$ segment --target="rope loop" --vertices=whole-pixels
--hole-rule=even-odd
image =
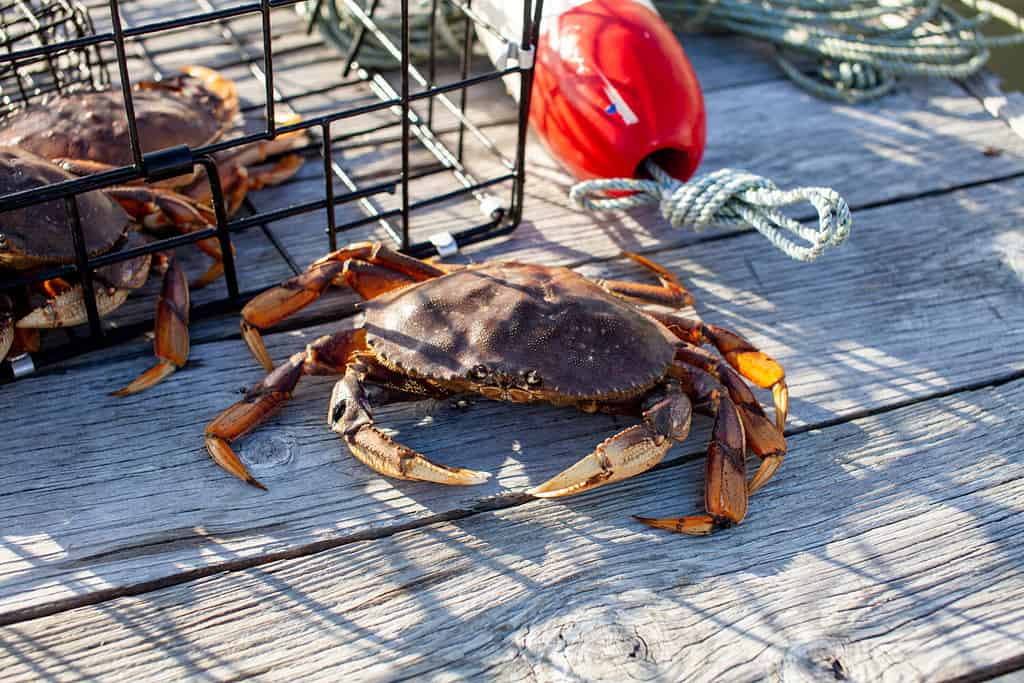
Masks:
[[[697,27],[725,30],[772,43],[776,49],[776,58],[784,73],[802,88],[819,97],[856,103],[880,97],[893,90],[900,76],[965,78],[979,71],[988,60],[990,48],[1024,43],[1024,17],[993,0],[962,0],[958,3],[974,11],[972,17],[963,16],[941,0],[768,0],[654,0],[658,9],[674,29]],[[1000,22],[1009,30],[996,35],[982,33],[985,22]]]
[[[572,187],[569,197],[577,206],[592,211],[623,210],[657,202],[661,214],[674,229],[689,226],[699,231],[711,225],[752,227],[763,235],[777,248],[795,260],[807,262],[815,260],[826,248],[837,246],[846,240],[852,228],[852,217],[847,203],[836,191],[825,187],[801,187],[783,191],[766,178],[741,170],[723,169],[683,182],[672,177],[649,159],[644,166],[653,179],[602,179],[583,181]],[[806,200],[815,208],[818,218],[818,227],[808,226],[782,213],[780,209]],[[608,196],[620,192],[630,192],[622,196]]]

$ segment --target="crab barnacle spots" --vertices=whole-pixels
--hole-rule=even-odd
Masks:
[[[609,393],[635,391],[662,375],[675,350],[653,321],[569,269],[496,262],[466,268],[366,303],[367,327],[374,350],[391,359],[400,359],[404,367],[421,374],[442,377],[473,377],[479,365],[487,368],[490,377],[514,378],[528,386],[541,386],[569,397],[596,396]]]

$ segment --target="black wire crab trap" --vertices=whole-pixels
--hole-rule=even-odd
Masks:
[[[139,0],[84,3],[61,0],[0,0],[0,132],[23,109],[78,90],[119,94],[123,118],[113,128],[126,135],[125,163],[87,169],[66,180],[0,195],[0,298],[11,311],[38,305],[42,291],[53,281],[82,288],[88,323],[43,334],[42,350],[9,358],[3,365],[4,380],[146,332],[152,327],[159,278],[132,293],[118,309],[101,318],[95,294],[106,286],[99,269],[151,254],[173,254],[192,275],[210,264],[192,244],[216,239],[223,257],[224,277],[192,293],[191,322],[236,311],[251,297],[300,271],[313,260],[354,240],[387,239],[412,256],[449,255],[462,246],[513,231],[522,214],[527,113],[541,0],[525,1],[522,36],[506,37],[475,15],[469,0],[385,0]],[[84,193],[165,181],[200,171],[212,209],[208,226],[100,253],[89,253],[81,208]],[[186,64],[208,67],[236,85],[241,122],[229,133],[200,145],[157,145],[141,136],[135,101],[141,84],[174,78]],[[3,259],[3,224],[32,207],[66,216],[68,258],[47,267],[20,268]],[[287,138],[293,141],[287,154],[305,162],[281,183],[248,192],[240,206],[232,206],[217,162],[227,154]],[[477,50],[477,31],[488,31],[505,42],[508,60],[497,68]],[[504,93],[505,85],[519,88],[519,105]],[[259,161],[273,167],[281,155]]]

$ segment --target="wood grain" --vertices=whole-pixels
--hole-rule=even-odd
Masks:
[[[1024,509],[1024,381],[935,400],[793,437],[793,454],[776,480],[754,499],[744,525],[702,540],[646,530],[629,519],[630,513],[677,513],[695,509],[702,468],[700,461],[667,468],[574,499],[529,504],[409,531],[247,571],[215,576],[139,596],[78,609],[2,629],[1,660],[7,680],[28,680],[43,672],[59,680],[177,678],[293,680],[298,677],[362,680],[485,678],[504,681],[625,680],[933,681],[947,679],[1010,659],[1024,647],[1024,545],[1019,541]]]
[[[323,423],[330,378],[307,379],[283,413],[239,445],[243,457],[272,490],[262,495],[223,475],[204,455],[200,438],[206,422],[261,376],[241,347],[233,314],[195,323],[193,363],[150,393],[119,402],[104,396],[151,362],[144,342],[101,351],[0,391],[0,415],[5,416],[0,495],[6,519],[0,539],[0,623],[0,665],[9,679],[240,678],[399,678],[793,680],[971,680],[1017,669],[1024,643],[1020,447],[1024,328],[1023,142],[1006,124],[1015,121],[991,90],[970,90],[942,81],[911,83],[879,102],[852,107],[817,101],[792,88],[755,44],[701,34],[683,39],[703,81],[711,127],[703,171],[730,165],[766,175],[782,185],[832,184],[857,207],[852,241],[812,266],[794,266],[753,234],[693,234],[670,230],[653,210],[591,216],[575,213],[565,197],[571,181],[532,139],[526,220],[513,236],[466,250],[461,259],[506,258],[573,265],[592,277],[644,277],[617,254],[624,249],[653,252],[695,291],[700,316],[738,329],[784,363],[793,392],[791,454],[776,480],[755,498],[743,526],[703,541],[650,532],[629,521],[629,514],[683,514],[699,509],[705,419],[661,469],[619,486],[562,502],[526,502],[521,492],[562,469],[630,421],[548,408],[479,403],[466,414],[441,405],[415,404],[379,411],[380,422],[437,461],[491,471],[496,477],[484,488],[456,489],[382,479],[352,459]],[[306,35],[290,9],[273,11],[278,86],[290,97],[337,78],[337,55]],[[147,39],[150,55],[165,74],[190,61],[216,65],[235,58],[213,25]],[[338,324],[323,321],[351,311],[352,298],[335,292],[268,341],[278,360]],[[237,237],[246,289],[277,281],[290,271],[260,231]],[[253,195],[254,206],[263,211],[323,196],[322,168],[315,155],[292,182]],[[323,212],[269,225],[301,264],[325,251]],[[470,101],[497,143],[513,144],[508,101],[495,83]],[[479,219],[474,201],[444,204],[416,218],[417,237]],[[340,152],[342,162],[367,175],[394,172],[397,147],[373,144]],[[346,89],[289,100],[306,117],[352,104]],[[147,0],[123,7],[130,26],[167,17],[165,3]],[[262,86],[242,64],[226,68],[250,106],[262,102]],[[112,325],[151,316],[150,292],[139,292]],[[142,46],[131,41],[133,79],[153,75]],[[257,15],[231,21],[258,51]],[[441,175],[415,185],[424,196],[449,188]],[[469,156],[480,173],[491,172],[477,149]],[[214,287],[196,296],[199,303],[221,295]],[[352,238],[381,235],[370,226]]]
[[[725,167],[743,168],[775,180],[780,186],[830,185],[857,207],[1004,177],[1024,171],[1024,141],[987,113],[981,103],[948,81],[914,81],[885,99],[853,107],[815,99],[784,80],[755,43],[724,36],[686,35],[684,41],[705,85],[709,132],[702,172]],[[477,256],[514,254],[523,259],[576,263],[613,256],[623,250],[643,251],[693,243],[721,234],[718,230],[701,235],[670,228],[654,208],[623,214],[584,215],[570,205],[567,194],[572,181],[547,154],[537,140],[531,138],[525,221],[518,231]],[[326,45],[287,53],[287,48],[317,40],[304,34],[301,21],[289,8],[274,11],[275,43],[283,53],[275,62],[276,85],[289,97],[338,81],[339,58]],[[193,60],[216,65],[229,57],[215,25],[158,35],[145,41],[156,64],[166,74]],[[267,286],[291,274],[287,264],[258,229],[236,237],[243,290]],[[327,251],[326,215],[319,211],[272,223],[268,226],[301,267]],[[323,164],[313,152],[296,180],[252,194],[252,204],[260,212],[324,198]],[[482,220],[476,200],[448,202],[414,215],[413,238],[419,241],[440,230],[456,230]],[[340,153],[337,160],[353,172],[393,177],[400,162],[398,145],[382,144]],[[470,102],[473,121],[484,123],[508,119],[513,112],[511,101],[497,82],[474,88]],[[308,118],[364,100],[365,90],[346,88],[291,101],[295,110]],[[115,326],[151,319],[154,285],[135,296],[110,321]],[[224,69],[239,84],[246,103],[256,105],[263,101],[262,87],[244,65]],[[443,173],[412,183],[413,199],[426,198],[455,188],[451,174]],[[234,320],[223,318],[195,326],[195,342],[219,339],[235,333]],[[154,20],[164,9],[159,2],[135,3],[127,14],[131,26]],[[516,129],[508,123],[486,129],[506,156],[513,156]],[[236,32],[247,37],[250,51],[260,47],[257,15],[230,21]],[[496,175],[496,167],[480,147],[469,146],[470,167],[482,178]],[[335,134],[388,120],[390,114],[382,112],[338,124]],[[370,225],[339,237],[342,242],[385,236],[379,227]],[[180,250],[191,273],[198,274],[207,262],[192,250]],[[195,295],[196,304],[224,297],[219,284]],[[354,204],[337,208],[338,222],[363,216]],[[133,78],[152,77],[150,64],[139,59]],[[398,195],[378,197],[380,208],[396,208]],[[260,111],[253,111],[249,127],[261,127]],[[507,200],[509,184],[492,191]],[[811,211],[806,205],[796,211],[805,216]],[[317,307],[307,321],[324,313]]]
[[[548,408],[481,403],[467,414],[416,404],[381,413],[382,424],[397,429],[403,440],[440,461],[494,472],[491,483],[471,490],[383,480],[350,457],[324,423],[330,378],[307,379],[284,412],[243,443],[240,451],[271,489],[266,495],[231,480],[210,463],[201,446],[203,426],[261,376],[238,340],[197,345],[191,366],[146,394],[123,400],[106,399],[104,392],[128,380],[147,365],[142,355],[19,382],[0,392],[0,415],[19,415],[33,405],[31,418],[9,423],[0,489],[7,520],[0,554],[0,616],[12,614],[205,568],[321,542],[329,543],[480,505],[490,497],[522,491],[562,469],[628,421]],[[787,367],[795,423],[815,426],[1012,375],[1024,369],[1019,349],[1024,339],[1024,283],[1019,270],[1021,206],[994,213],[986,209],[1018,196],[1024,180],[860,212],[859,237],[848,248],[814,266],[795,268],[750,234],[659,254],[694,290],[702,317],[737,328]],[[320,326],[269,336],[271,354],[279,360],[333,326]],[[588,266],[586,274],[638,277],[638,272],[614,261]],[[700,423],[683,454],[697,452],[706,437],[706,421]]]
[[[960,186],[1002,178],[1024,171],[1024,142],[950,82],[916,83],[909,89],[865,106],[851,107],[816,101],[787,83],[775,82],[708,94],[710,130],[705,170],[728,166],[746,168],[770,178],[783,187],[824,184],[837,188],[854,206],[869,206]],[[530,164],[525,220],[514,234],[468,251],[473,259],[512,258],[538,262],[575,264],[614,256],[623,251],[655,251],[721,237],[722,229],[699,233],[672,229],[653,207],[626,213],[583,214],[570,205],[567,194],[572,180],[553,162],[535,139],[527,152]],[[277,282],[291,273],[260,232],[251,231],[238,238],[239,263],[243,263],[243,287],[250,288]],[[308,264],[327,251],[322,211],[275,222],[270,227],[299,264]],[[255,193],[252,200],[261,212],[323,197],[322,166],[315,160],[304,167],[300,181]],[[463,202],[418,214],[413,224],[416,240],[442,229],[456,229],[481,219],[475,202]],[[237,334],[235,320],[230,316],[194,324],[193,339],[198,343]],[[124,307],[124,317],[136,320],[151,317],[152,298],[147,290]],[[359,156],[358,160],[394,169],[398,151],[391,146],[380,151],[375,159]],[[341,242],[384,237],[381,229],[371,226],[339,237]],[[514,137],[510,125],[488,129],[498,144],[508,151]],[[437,191],[444,177],[435,176],[412,186],[418,198]],[[323,318],[327,309],[318,305],[294,320],[299,324]],[[357,207],[350,205],[338,208],[338,221],[360,217]],[[219,284],[196,298],[223,296]],[[852,244],[859,240],[860,223],[856,213]],[[991,146],[1000,149],[998,156],[985,156]],[[807,206],[795,209],[806,216]],[[907,215],[898,221],[915,220]],[[799,131],[791,128],[799,120]]]

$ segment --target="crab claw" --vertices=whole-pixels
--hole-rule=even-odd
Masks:
[[[81,286],[77,285],[70,290],[55,297],[42,306],[36,308],[17,322],[17,328],[49,329],[81,325],[88,321],[88,315]],[[96,303],[99,316],[104,317],[122,305],[128,296],[130,290],[112,287],[104,288],[96,289]]]
[[[723,328],[712,325],[703,325],[705,333],[726,359],[741,375],[759,387],[772,390],[776,413],[776,426],[782,433],[788,413],[788,390],[785,380],[785,374],[781,365],[768,355],[760,351],[739,335]]]
[[[397,443],[387,435],[372,425],[365,424],[352,434],[343,434],[351,453],[359,460],[376,471],[387,476],[399,479],[429,482],[448,485],[476,485],[488,482],[491,473],[449,466],[433,462],[414,450]]]
[[[657,433],[645,423],[628,428],[604,441],[590,454],[559,474],[529,491],[529,495],[542,498],[551,498],[571,495],[634,476],[652,467],[661,461],[672,445],[672,439]]]
[[[14,337],[14,324],[12,318],[4,318],[0,320],[0,362],[5,359],[12,345]]]
[[[237,89],[233,81],[223,76],[219,71],[206,67],[194,65],[189,65],[181,68],[182,72],[200,81],[203,88],[217,96],[222,100],[221,110],[216,113],[223,119],[230,119],[239,111],[239,103]]]
[[[485,483],[490,477],[489,473],[434,463],[418,452],[397,442],[374,425],[366,392],[358,370],[350,364],[344,377],[336,384],[332,394],[328,416],[328,423],[334,431],[344,438],[353,456],[380,474],[399,479],[430,482],[449,485],[473,485]]]

